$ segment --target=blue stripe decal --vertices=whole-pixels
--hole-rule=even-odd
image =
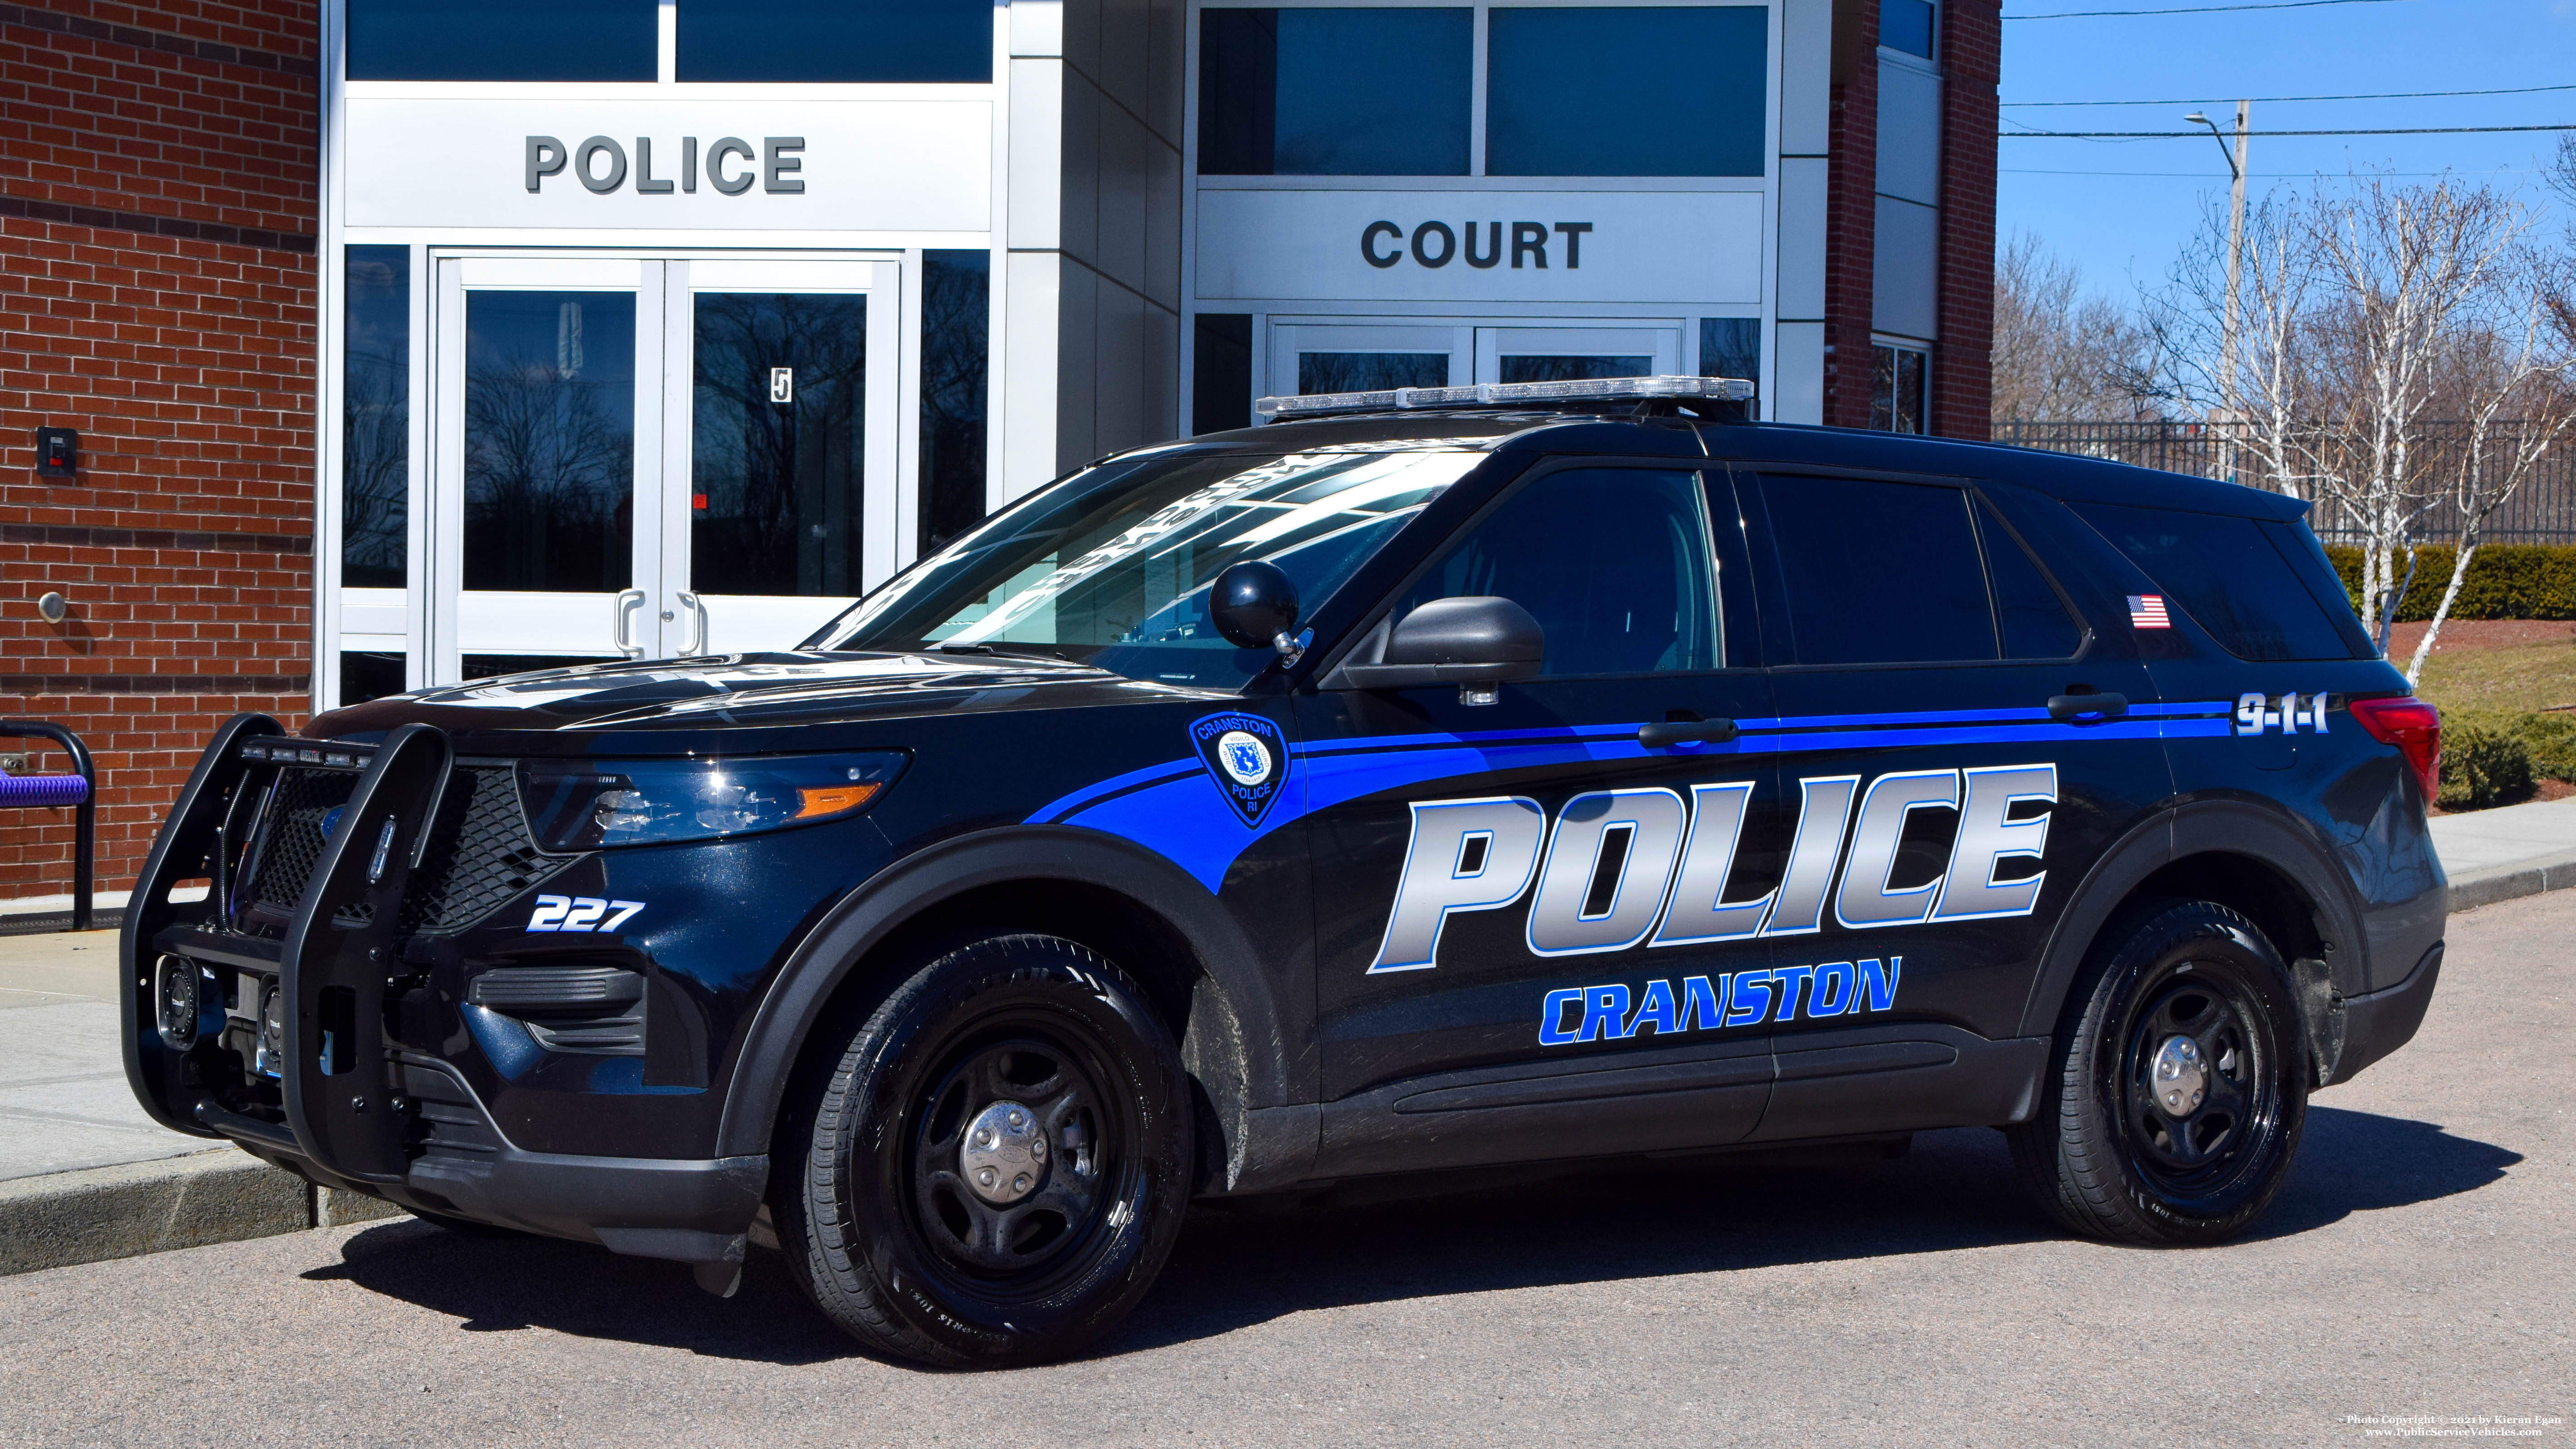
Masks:
[[[1171,761],[1126,772],[1065,795],[1045,805],[1028,817],[1029,822],[1052,821],[1093,801],[1162,778],[1182,778],[1203,773],[1197,759]]]
[[[1727,744],[1649,752],[1635,740],[1639,724],[1391,736],[1291,747],[1297,763],[1278,803],[1258,826],[1246,826],[1198,760],[1190,759],[1134,770],[1061,798],[1029,816],[1031,822],[1060,821],[1128,838],[1171,859],[1214,893],[1239,855],[1263,836],[1310,813],[1388,790],[1496,772],[1571,764],[1673,759],[1779,758],[1835,750],[1997,743],[2022,744],[2171,738],[2229,733],[2228,720],[2127,719],[2087,724],[2055,722],[2041,708],[1892,715],[1833,716],[1743,723],[1750,731]],[[1904,723],[1800,735],[1761,727],[1829,720]]]

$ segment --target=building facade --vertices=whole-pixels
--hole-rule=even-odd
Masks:
[[[1677,372],[1752,377],[1766,418],[1984,436],[1999,15],[1993,0],[1235,5],[1206,0],[557,0],[99,5],[0,6],[0,51],[12,80],[0,198],[8,329],[0,410],[16,440],[0,485],[0,711],[70,722],[101,751],[103,887],[129,877],[204,734],[238,708],[297,718],[335,703],[551,663],[783,647],[992,509],[1109,450],[1248,423],[1263,393]],[[0,822],[0,897],[61,891],[68,819]],[[80,453],[67,476],[37,466],[36,429],[77,429]]]

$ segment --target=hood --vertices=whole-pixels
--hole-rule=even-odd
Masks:
[[[750,727],[777,727],[1180,699],[1233,698],[1231,694],[1147,682],[1066,661],[971,652],[918,654],[782,652],[592,665],[528,673],[380,699],[321,715],[304,733],[322,739],[378,734],[410,722],[428,723],[459,735],[510,732],[703,730]]]

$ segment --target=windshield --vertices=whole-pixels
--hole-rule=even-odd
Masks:
[[[1280,455],[1143,456],[1088,469],[1012,508],[865,600],[808,641],[807,648],[850,651],[989,650],[1057,656],[1141,679],[1228,689],[1239,687],[1272,661],[1272,650],[1237,648],[1217,634],[1206,608],[1209,587],[1226,566],[1245,559],[1267,561],[1287,572],[1309,612],[1436,495],[1484,458],[1482,449],[1438,447],[1325,449]]]

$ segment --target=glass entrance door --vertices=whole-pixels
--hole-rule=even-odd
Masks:
[[[1519,383],[1680,374],[1681,370],[1681,331],[1675,324],[1559,326],[1533,325],[1476,328],[1476,380],[1480,382]]]
[[[1435,387],[1467,382],[1470,362],[1470,329],[1459,326],[1320,322],[1274,322],[1270,329],[1269,392],[1295,394],[1382,390],[1400,387]]]
[[[661,298],[651,264],[621,259],[456,258],[439,263],[432,457],[434,541],[431,549],[434,681],[481,677],[562,662],[644,656],[660,648],[649,609],[659,513],[650,504],[660,470],[652,401],[660,380]]]
[[[680,655],[790,648],[898,568],[907,559],[905,506],[914,490],[896,487],[896,267],[894,263],[698,260],[673,263],[673,302],[686,326],[685,365],[673,368],[668,455],[686,461],[685,478],[675,479],[663,570],[671,583],[669,651]]]
[[[1311,320],[1274,319],[1268,330],[1267,391],[1276,394],[1303,394],[1460,385],[1490,382],[1526,382],[1675,374],[1683,371],[1683,334],[1679,321],[1517,321],[1501,325],[1439,319],[1411,321],[1324,318]]]
[[[428,657],[433,683],[581,662],[789,648],[905,562],[909,496],[896,468],[895,346],[899,268],[894,262],[596,258],[442,257],[435,297],[432,541],[423,593],[433,601]]]

